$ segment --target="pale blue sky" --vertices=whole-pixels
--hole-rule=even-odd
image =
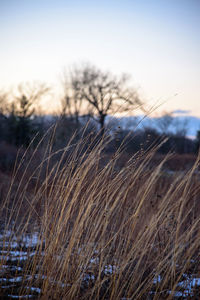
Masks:
[[[101,1],[35,0],[0,0],[0,35],[1,39],[0,56],[0,88],[5,88],[26,81],[44,81],[54,85],[55,87],[59,86],[59,78],[63,68],[84,61],[88,61],[102,68],[117,74],[124,72],[131,74],[134,86],[138,88],[143,98],[151,104],[158,100],[161,102],[168,101],[157,110],[168,110],[183,109],[190,110],[193,115],[200,116],[200,0],[114,0]],[[175,98],[174,94],[178,94]]]

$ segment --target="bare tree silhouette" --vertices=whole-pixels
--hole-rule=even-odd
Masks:
[[[33,117],[36,111],[39,104],[40,99],[44,96],[49,92],[49,88],[45,84],[41,83],[34,83],[32,84],[26,83],[19,85],[15,94],[9,106],[9,125],[12,130],[11,131],[14,136],[16,145],[28,145],[32,137],[34,130],[32,122]]]
[[[87,64],[78,68],[74,68],[69,74],[65,74],[64,89],[65,87],[65,101],[63,107],[70,115],[74,113],[77,119],[81,110],[85,109],[89,115],[97,117],[97,120],[100,126],[102,135],[104,134],[105,120],[107,115],[117,112],[123,112],[132,110],[138,107],[142,107],[143,103],[135,89],[126,86],[129,78],[126,74],[119,77],[115,76],[109,72],[105,72],[92,65]]]

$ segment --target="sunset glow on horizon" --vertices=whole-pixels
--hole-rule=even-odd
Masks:
[[[90,1],[68,1],[60,0],[56,1],[38,0],[34,1],[16,0],[1,0],[0,5],[0,27],[1,39],[0,62],[0,89],[3,90],[23,82],[34,81],[44,81],[58,91],[60,86],[60,78],[63,68],[86,61],[90,62],[103,70],[107,70],[115,74],[127,73],[131,75],[133,86],[137,89],[143,99],[151,106],[161,103],[161,106],[157,108],[158,112],[179,110],[188,111],[190,115],[200,116],[200,0],[172,0],[166,1],[160,0]]]

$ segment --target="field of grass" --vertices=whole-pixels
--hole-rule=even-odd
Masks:
[[[175,167],[171,173],[166,168],[167,161],[174,161],[170,156],[157,159],[156,152],[159,145],[145,152],[141,151],[127,159],[121,148],[113,154],[108,156],[105,152],[106,140],[97,143],[87,139],[76,144],[72,140],[64,149],[54,152],[50,142],[45,149],[39,147],[34,151],[29,149],[16,163],[12,177],[2,173],[0,192],[1,201],[0,264],[0,299],[77,299],[110,299],[114,300],[143,299],[200,299],[200,187],[199,158],[184,172],[177,172]]]

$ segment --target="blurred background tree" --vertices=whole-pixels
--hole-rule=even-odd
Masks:
[[[36,132],[41,129],[37,126],[36,117],[36,111],[40,101],[42,97],[46,95],[49,90],[49,88],[44,84],[37,83],[31,84],[26,83],[18,86],[17,91],[14,95],[7,93],[1,94],[0,101],[1,134],[1,138],[11,144],[18,146],[28,146],[28,145]]]
[[[134,109],[139,107],[142,108],[144,104],[140,98],[136,90],[127,86],[127,83],[129,78],[126,74],[118,77],[108,72],[103,71],[89,64],[79,67],[75,67],[69,73],[65,72],[63,84],[65,92],[65,101],[63,106],[64,110],[71,115],[72,113],[72,108],[77,121],[81,111],[84,112],[89,116],[95,119],[99,124],[102,136],[104,134],[105,126],[105,120],[109,113],[110,114],[119,113],[127,111],[131,112]]]

